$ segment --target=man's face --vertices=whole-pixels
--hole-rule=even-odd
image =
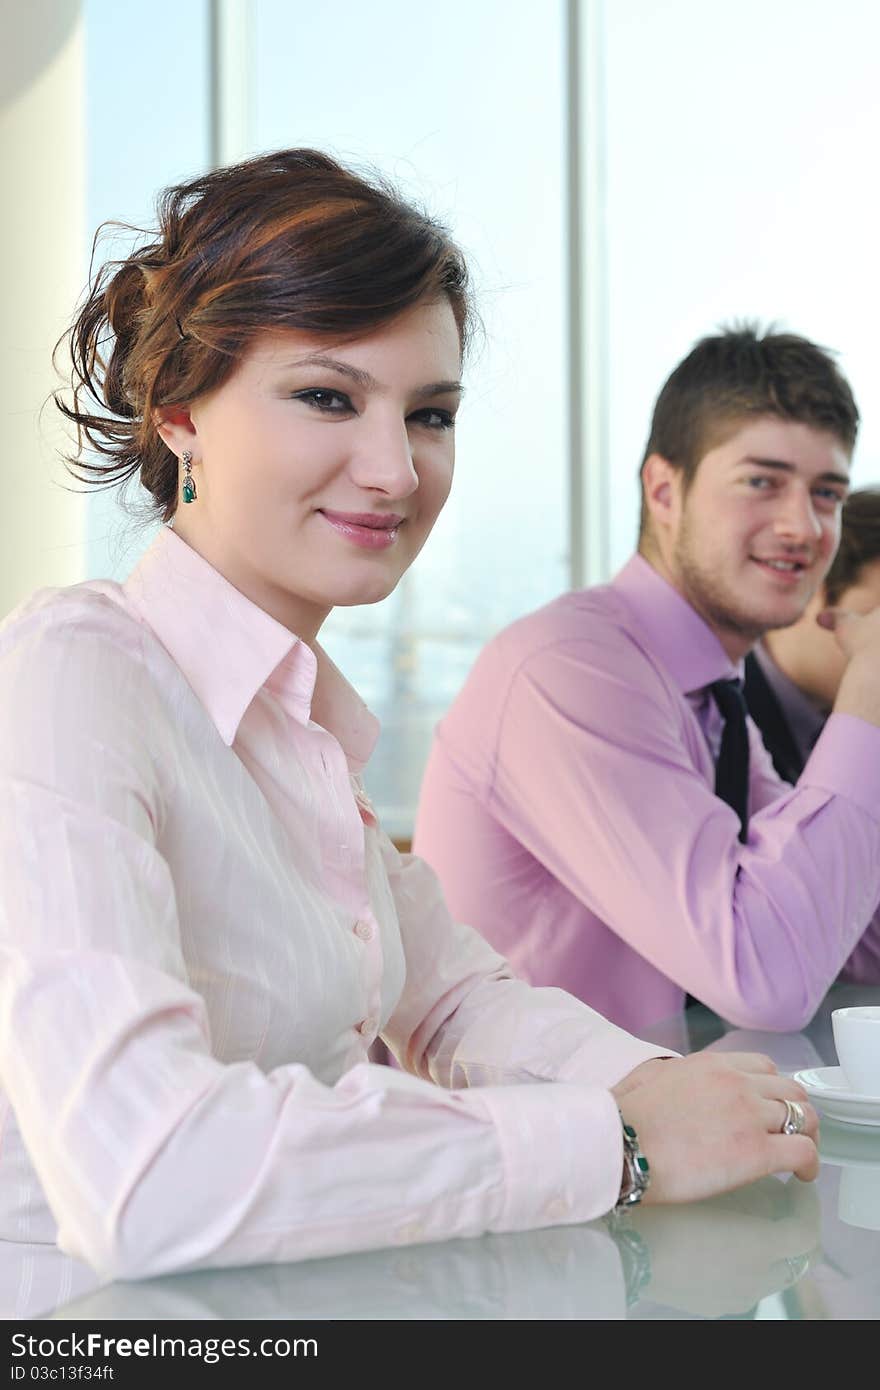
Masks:
[[[850,460],[846,446],[834,434],[766,415],[750,421],[702,458],[686,494],[681,473],[673,474],[668,530],[661,546],[671,581],[711,626],[732,658],[738,660],[764,631],[795,623],[825,576],[838,545],[841,506],[847,491]]]

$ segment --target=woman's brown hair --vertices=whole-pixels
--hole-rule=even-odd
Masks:
[[[880,559],[880,488],[870,487],[851,493],[844,502],[841,515],[841,542],[824,582],[825,601],[832,606],[837,605],[846,590],[859,583],[864,568]]]
[[[265,330],[295,329],[351,341],[371,331],[423,299],[449,298],[465,350],[473,315],[465,259],[440,223],[407,203],[380,179],[368,181],[318,151],[297,148],[261,156],[167,189],[158,200],[158,233],[124,260],[110,261],[93,276],[85,303],[61,342],[69,342],[72,365],[72,402],[56,394],[58,409],[77,426],[78,449],[67,465],[80,481],[103,487],[124,483],[138,473],[163,522],[174,516],[178,495],[178,461],[156,432],[153,416],[156,407],[185,404],[222,385],[257,334]],[[102,457],[84,459],[84,449]]]

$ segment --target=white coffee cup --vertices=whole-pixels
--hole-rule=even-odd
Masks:
[[[874,1097],[880,1097],[880,1006],[857,1006],[837,1009],[832,1012],[832,1028],[840,1066],[852,1091]]]

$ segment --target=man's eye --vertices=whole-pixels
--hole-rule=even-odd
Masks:
[[[350,399],[342,393],[324,388],[311,388],[294,394],[293,399],[301,400],[324,413],[341,413],[351,411],[352,407]]]

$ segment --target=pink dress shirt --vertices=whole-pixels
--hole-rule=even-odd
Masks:
[[[452,922],[428,866],[398,853],[378,828],[360,779],[378,732],[376,721],[331,663],[246,599],[166,528],[126,583],[96,582],[36,595],[0,627],[0,1081],[0,1241],[52,1242],[108,1277],[140,1277],[188,1267],[294,1260],[356,1249],[588,1220],[607,1210],[617,1197],[622,1167],[620,1124],[609,1086],[659,1049],[634,1039],[558,989],[536,990],[519,980],[475,932]],[[407,1070],[371,1065],[366,1051],[380,1032]]]
[[[751,728],[749,841],[741,845],[737,815],[714,794],[714,754],[720,742],[721,718],[705,686],[735,672],[717,639],[693,608],[638,555],[609,585],[567,594],[512,625],[489,644],[438,729],[423,784],[413,845],[437,871],[452,913],[473,924],[532,983],[561,985],[624,1027],[637,1030],[682,1008],[685,989],[739,1026],[796,1031],[808,1021],[850,954],[848,979],[880,981],[880,928],[870,920],[880,898],[880,729],[846,715],[831,715],[795,790],[777,778],[754,724]]]

